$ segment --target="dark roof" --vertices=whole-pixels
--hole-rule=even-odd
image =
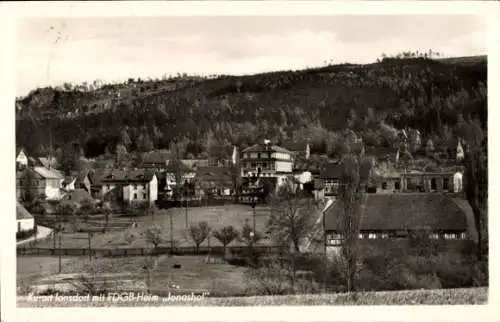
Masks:
[[[152,180],[155,172],[143,169],[125,170],[113,169],[113,170],[106,172],[101,179],[102,182],[148,182]]]
[[[331,163],[326,165],[321,169],[320,174],[320,178],[325,179],[340,179],[342,175],[343,169],[343,165],[340,163]],[[360,178],[361,182],[367,182],[370,178],[371,171],[372,167],[368,160],[365,162],[361,163],[360,168]]]
[[[232,182],[232,172],[233,170],[229,167],[198,167],[196,171],[196,177],[203,181],[217,181],[224,182],[228,181]]]
[[[318,174],[321,173],[322,166],[321,165],[321,161],[305,160],[300,159],[302,160],[295,160],[293,168],[294,172],[299,172],[308,171],[312,173]]]
[[[76,176],[76,183],[78,184],[83,183],[83,182],[85,179],[85,177],[89,176],[90,181],[91,179],[89,175],[89,171],[87,170],[79,172]]]
[[[456,230],[463,231],[467,230],[467,221],[464,213],[449,196],[433,194],[365,194],[361,198],[362,207],[361,224],[361,230],[396,230],[419,229],[446,230]],[[342,205],[342,200],[337,200],[325,213],[325,230],[340,230],[341,225],[340,220],[340,213]]]
[[[270,144],[268,145],[261,143],[263,144],[256,144],[243,150],[242,152],[244,153],[253,152],[267,152],[265,151],[280,152],[285,153],[292,154],[292,152],[284,148],[280,147],[279,146]]]
[[[69,201],[73,202],[80,203],[84,200],[90,200],[92,201],[93,199],[88,192],[84,189],[75,189],[75,190],[68,192],[63,196],[63,200],[65,201]]]
[[[16,220],[29,219],[33,219],[33,217],[20,202],[17,202],[16,207]]]

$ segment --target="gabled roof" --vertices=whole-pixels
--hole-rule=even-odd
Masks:
[[[101,179],[102,182],[149,182],[152,180],[155,174],[154,171],[151,171],[143,169],[125,170],[114,169],[104,174],[104,175]]]
[[[242,152],[244,153],[255,152],[265,152],[269,151],[274,152],[279,152],[283,153],[292,154],[292,152],[282,147],[275,145],[270,144],[268,145],[261,143],[263,144],[256,144],[243,150]]]
[[[48,157],[50,158],[42,157],[37,158],[42,166],[47,168],[52,167],[56,164],[57,161],[55,157]]]
[[[16,205],[16,220],[31,219],[33,219],[33,217],[20,202],[17,202]]]
[[[81,183],[86,179],[84,178],[89,177],[89,180],[91,180],[91,177],[89,176],[89,172],[87,169],[76,174],[76,182],[77,184]]]
[[[33,170],[39,175],[43,178],[48,179],[64,179],[64,177],[60,172],[53,168],[39,167],[34,167]]]
[[[77,203],[81,203],[84,200],[89,200],[93,201],[93,199],[88,192],[84,189],[76,189],[74,190],[66,193],[63,197],[63,201],[68,201]]]
[[[465,231],[468,227],[466,217],[464,213],[449,196],[437,194],[363,194],[360,201],[361,207],[361,230],[414,230],[418,229],[447,230]],[[340,199],[325,212],[325,229],[340,231],[341,227],[340,215],[342,210],[342,202]]]
[[[27,155],[23,148],[17,148],[16,146],[16,158],[19,157],[19,156],[22,152],[26,157]]]

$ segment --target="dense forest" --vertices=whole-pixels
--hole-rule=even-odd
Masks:
[[[391,146],[395,129],[411,128],[420,130],[424,142],[432,141],[434,146],[445,146],[458,137],[467,136],[466,129],[473,125],[486,133],[487,119],[487,60],[486,56],[448,59],[432,59],[428,57],[385,57],[372,64],[363,65],[345,64],[295,71],[284,71],[245,76],[190,77],[185,75],[159,80],[130,79],[122,84],[109,84],[100,86],[67,84],[57,88],[40,88],[16,100],[16,145],[25,148],[30,155],[60,154],[83,155],[90,158],[117,152],[146,152],[156,149],[167,149],[175,142],[183,142],[186,147],[184,157],[230,157],[232,143],[244,147],[266,138],[278,143],[291,142],[304,145],[310,143],[312,153],[335,155],[344,130],[351,129],[361,136],[367,146],[378,147]]]

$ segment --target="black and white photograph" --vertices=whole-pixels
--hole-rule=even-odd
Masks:
[[[15,258],[5,265],[15,266],[15,304],[18,308],[216,306],[394,306],[487,305],[489,301],[488,154],[488,56],[492,30],[485,10],[473,10],[456,13],[412,11],[397,14],[307,13],[246,14],[211,11],[205,14],[154,15],[74,15],[75,6],[69,15],[17,17],[14,27],[12,103],[2,108],[13,110],[15,151],[5,151],[15,162],[15,182],[3,184],[15,192]],[[13,236],[13,217],[6,231]],[[265,1],[253,5],[265,10]]]

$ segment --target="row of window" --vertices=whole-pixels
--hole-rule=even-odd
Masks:
[[[133,184],[135,185],[131,185],[132,189],[134,190],[141,189],[145,189],[145,185],[139,184],[141,185]],[[112,185],[103,185],[103,189],[111,189],[112,187]]]
[[[442,189],[445,190],[449,190],[450,186],[450,179],[448,178],[443,178],[442,185]],[[437,180],[433,177],[430,182],[430,189],[433,190],[437,190]],[[417,186],[419,184],[416,184],[409,179],[407,179],[407,187],[410,188],[414,186]],[[396,190],[400,190],[400,181],[395,181],[394,184],[394,189]],[[388,187],[388,183],[384,181],[383,183],[382,181],[382,189],[386,191]]]
[[[243,155],[243,159],[266,159],[273,158],[286,160],[290,160],[291,158],[290,154],[275,152],[276,153],[261,152],[257,153],[256,152],[252,153],[244,153]]]
[[[393,233],[389,234],[390,233],[363,233],[359,234],[359,239],[384,239],[402,237],[407,237],[408,235]],[[432,233],[427,236],[431,239],[436,239],[455,240],[459,239],[463,240],[467,239],[467,234],[464,232],[460,233]],[[331,234],[327,236],[327,240],[328,244],[335,245],[340,245],[342,240],[342,234]]]
[[[264,162],[258,162],[260,163],[254,162],[245,162],[244,165],[245,168],[257,169],[255,168],[259,167],[265,170],[275,170],[275,163],[273,162],[268,162],[270,163]]]

